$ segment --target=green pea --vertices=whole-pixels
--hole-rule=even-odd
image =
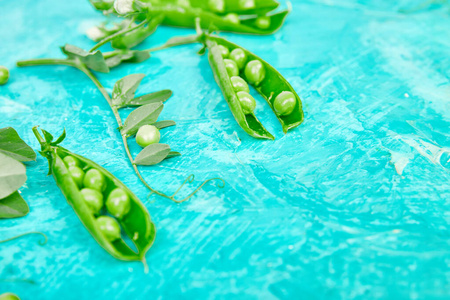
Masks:
[[[100,216],[96,221],[99,228],[102,233],[108,241],[112,242],[118,239],[121,237],[120,226],[117,221],[113,218],[108,216]]]
[[[212,11],[219,12],[224,12],[225,8],[225,1],[223,0],[209,0],[208,2],[208,6]]]
[[[238,5],[240,9],[252,9],[256,7],[255,2],[255,0],[239,0]]]
[[[266,16],[260,16],[262,17],[258,17],[255,21],[255,25],[259,28],[262,29],[266,29],[270,27],[271,21],[270,17]]]
[[[291,114],[295,108],[297,102],[296,99],[295,95],[291,92],[287,91],[283,91],[276,97],[273,103],[274,110],[280,115],[283,116]]]
[[[156,127],[152,125],[145,125],[140,127],[136,135],[136,141],[138,145],[144,148],[149,145],[151,144],[158,143],[160,140],[160,133],[157,127]]]
[[[233,87],[236,92],[240,92],[241,91],[249,93],[249,87],[247,83],[241,77],[237,76],[232,76],[231,79],[230,78]]]
[[[78,159],[72,156],[69,155],[65,157],[64,156],[63,160],[67,167],[75,166],[79,167],[80,165],[80,163]]]
[[[262,63],[258,60],[252,60],[246,65],[245,70],[245,76],[248,82],[257,86],[264,80],[265,76],[265,69]]]
[[[83,181],[85,174],[82,169],[76,166],[70,166],[68,169],[69,172],[72,178],[80,189],[81,188],[83,187]]]
[[[241,91],[242,92],[238,92],[237,95],[244,113],[247,114],[251,114],[254,110],[256,107],[256,102],[255,100],[249,93]]]
[[[226,47],[222,45],[218,45],[218,49],[219,48],[223,58],[228,58],[230,54],[229,49]]]
[[[239,74],[239,70],[237,64],[232,60],[228,59],[224,59],[225,66],[228,74],[230,77],[234,76],[238,76]]]
[[[106,204],[107,209],[110,214],[117,218],[121,218],[129,212],[130,208],[130,201],[129,197],[126,192],[122,189],[120,188],[115,188],[109,195],[107,199]]]
[[[229,58],[236,62],[237,65],[240,70],[244,68],[246,61],[247,63],[247,56],[245,52],[241,48],[237,48],[232,50],[229,56]]]
[[[97,190],[89,188],[85,188],[80,191],[87,205],[91,210],[95,216],[96,215],[99,214],[99,213],[103,206],[103,195]]]
[[[224,20],[234,24],[240,24],[240,20],[238,15],[235,13],[230,13],[228,14],[223,18]]]
[[[9,78],[9,71],[6,67],[0,66],[0,85],[6,84]]]
[[[0,300],[20,300],[20,299],[16,294],[10,293],[5,293],[0,295]]]
[[[90,188],[103,192],[106,187],[106,184],[105,179],[101,172],[96,169],[91,169],[86,172],[83,182],[85,186],[83,187]]]

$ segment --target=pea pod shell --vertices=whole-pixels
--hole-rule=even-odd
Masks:
[[[221,89],[233,115],[241,128],[250,135],[256,138],[269,139],[274,139],[271,133],[266,130],[253,113],[251,114],[244,114],[236,92],[233,87],[230,78],[226,69],[222,55],[217,43],[208,40],[206,41],[209,52],[208,55],[208,59],[214,74],[214,78]]]
[[[224,19],[224,17],[200,8],[190,7],[181,7],[170,4],[164,5],[151,5],[147,7],[150,17],[157,15],[163,14],[165,17],[161,24],[172,26],[181,27],[195,28],[195,22],[196,18],[200,18],[200,26],[203,28],[208,28],[212,25],[222,31],[254,34],[258,34],[262,35],[267,34],[271,34],[278,30],[283,24],[289,10],[281,11],[271,15],[267,15],[271,18],[270,26],[266,29],[262,29],[255,26],[254,25],[257,16],[249,17],[237,24]]]
[[[275,9],[279,6],[278,2],[274,0],[253,0],[255,5],[253,8],[241,7],[242,0],[226,0],[224,10],[222,13],[232,13],[250,15],[255,14],[259,15],[263,15]],[[208,11],[212,11],[209,5],[207,0],[190,0],[190,4],[194,7],[198,7]]]
[[[206,38],[231,50],[237,48],[241,48],[246,53],[248,58],[247,61],[258,60],[263,64],[266,72],[264,80],[256,87],[254,87],[258,92],[267,102],[272,109],[277,118],[281,124],[285,134],[290,129],[297,127],[303,122],[304,116],[301,99],[289,83],[276,69],[259,57],[251,52],[223,38],[215,36],[209,36]],[[273,109],[273,102],[278,94],[284,91],[291,91],[295,96],[297,103],[292,113],[286,116],[281,116]],[[241,71],[240,76],[245,79],[245,75],[243,71]]]
[[[117,259],[129,261],[142,261],[146,253],[153,243],[156,235],[156,229],[150,218],[148,211],[136,196],[120,181],[102,167],[86,158],[70,152],[62,147],[52,148],[51,154],[53,161],[52,167],[53,175],[58,186],[61,190],[69,203],[73,208],[81,221],[98,243],[102,247],[109,253]],[[130,201],[131,207],[129,212],[123,219],[119,220],[120,225],[136,246],[138,253],[134,252],[122,239],[117,240],[113,242],[109,242],[100,231],[96,223],[96,219],[85,202],[79,189],[74,181],[60,156],[61,154],[70,155],[77,158],[84,164],[90,168],[95,168],[103,173],[110,185],[121,188],[126,191],[130,197]]]

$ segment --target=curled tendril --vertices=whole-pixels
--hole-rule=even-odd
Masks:
[[[37,243],[42,246],[46,244],[48,241],[48,236],[41,232],[28,232],[26,233],[22,234],[3,240],[1,240],[0,243],[3,243],[11,241],[28,235],[35,234],[41,235],[44,238],[43,242],[42,240]]]

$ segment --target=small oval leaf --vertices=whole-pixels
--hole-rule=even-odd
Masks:
[[[14,128],[10,127],[0,128],[0,152],[9,156],[19,161],[31,161],[36,160],[36,154],[33,149],[24,142],[20,137]]]
[[[27,178],[25,166],[21,163],[10,157],[0,153],[0,200],[8,196],[19,189],[25,182]]]
[[[126,76],[116,82],[113,89],[112,96],[112,101],[114,105],[120,106],[130,100],[134,98],[134,95],[138,87],[142,80],[145,76],[145,74],[132,74],[127,76]]]
[[[140,96],[130,100],[125,103],[124,102],[124,107],[129,107],[140,106],[152,103],[163,102],[164,102],[169,99],[172,95],[172,91],[167,89],[159,91]]]
[[[137,155],[135,159],[135,163],[138,165],[154,165],[159,163],[167,157],[171,151],[169,146],[170,145],[157,143],[158,144],[152,144],[146,147]]]
[[[154,126],[158,128],[159,129],[161,129],[172,126],[174,126],[177,124],[173,121],[169,120],[164,120],[166,121],[159,121],[152,124]]]
[[[27,215],[29,211],[29,207],[25,201],[17,191],[7,197],[3,199],[0,199],[0,219],[3,218],[12,218],[21,217]]]
[[[125,121],[122,130],[121,128],[121,133],[126,135],[128,137],[134,135],[138,130],[141,126],[155,123],[164,106],[162,102],[154,103],[142,106],[136,109],[132,112],[130,114]]]

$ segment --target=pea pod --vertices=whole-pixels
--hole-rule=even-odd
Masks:
[[[254,137],[258,138],[275,139],[264,127],[258,120],[254,114],[248,112],[244,113],[245,109],[244,105],[240,103],[238,96],[242,87],[233,84],[241,82],[240,81],[231,80],[229,72],[227,72],[225,62],[229,60],[223,58],[223,47],[227,48],[232,54],[234,49],[241,49],[245,55],[245,62],[256,61],[260,62],[265,72],[262,80],[252,85],[255,89],[266,101],[272,109],[282,126],[284,133],[291,129],[296,127],[302,123],[304,118],[302,107],[301,100],[295,91],[285,78],[274,68],[269,64],[254,54],[225,39],[207,34],[203,34],[202,39],[209,51],[208,58],[216,80],[223,93],[238,124],[249,134]],[[277,96],[287,92],[295,98],[292,106],[287,113],[282,113],[274,107],[274,102]],[[240,72],[240,77],[250,82],[243,67]]]
[[[90,160],[82,156],[75,154],[64,148],[58,145],[65,137],[65,133],[55,142],[52,141],[52,136],[47,132],[42,129],[45,139],[41,136],[36,127],[32,129],[41,146],[41,154],[49,160],[49,173],[52,174],[58,186],[64,195],[66,199],[75,211],[81,221],[98,243],[102,247],[110,254],[117,259],[128,261],[140,261],[145,262],[145,254],[152,245],[154,241],[156,233],[156,229],[150,218],[148,211],[138,198],[120,181],[113,175],[101,166]],[[117,220],[126,236],[136,245],[137,252],[133,251],[127,244],[122,237],[112,240],[102,229],[99,221],[105,219],[111,220],[111,217],[103,216],[96,217],[86,201],[79,187],[73,178],[64,160],[71,161],[75,161],[79,168],[85,171],[90,170],[95,170],[99,172],[104,179],[104,189],[100,189],[105,196],[110,194],[113,190],[120,189],[128,195],[129,199],[129,209],[126,214]],[[72,157],[73,159],[68,160],[67,157]],[[107,210],[103,207],[103,211]]]
[[[226,68],[220,47],[213,39],[206,39],[206,45],[209,51],[208,55],[208,59],[214,74],[215,80],[221,89],[234,117],[242,129],[250,135],[256,138],[270,139],[274,139],[271,133],[267,131],[257,118],[253,112],[245,114],[239,100],[237,94],[232,85],[230,77]]]
[[[242,49],[247,58],[247,62],[256,60],[261,62],[265,70],[265,78],[257,85],[252,85],[255,89],[266,101],[272,109],[282,126],[284,133],[287,133],[287,131],[300,125],[303,121],[304,117],[301,99],[286,79],[272,66],[253,53],[221,37],[209,35],[204,35],[207,43],[221,45],[227,48],[230,52],[235,49]],[[295,105],[290,113],[286,115],[283,115],[274,108],[274,104],[275,98],[283,92],[291,92],[295,98]],[[240,72],[240,76],[250,82],[247,77],[243,68]]]
[[[198,7],[204,10],[219,13],[235,13],[241,15],[253,15],[251,14],[263,15],[275,9],[279,6],[278,2],[274,0],[226,0],[228,1],[220,0],[190,0],[190,4],[194,7]],[[213,4],[223,2],[223,8]]]
[[[236,32],[241,33],[258,34],[262,35],[267,34],[271,34],[278,30],[283,24],[289,10],[281,11],[267,16],[269,19],[269,25],[265,28],[259,28],[257,25],[258,16],[252,16],[242,19],[231,18],[227,15],[224,16],[208,11],[196,7],[175,5],[170,3],[157,3],[153,4],[147,3],[142,3],[140,7],[148,12],[147,19],[159,15],[163,15],[165,16],[162,24],[170,26],[195,28],[196,24],[196,18],[200,18],[200,22],[201,28],[209,28],[213,26],[222,31]]]

